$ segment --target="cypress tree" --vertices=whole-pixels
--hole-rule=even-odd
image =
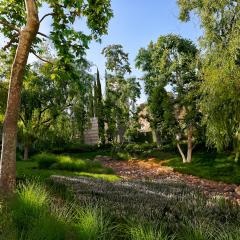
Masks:
[[[99,137],[101,144],[105,144],[105,140],[104,117],[103,103],[102,92],[100,78],[99,70],[97,68],[97,75],[95,84],[96,88],[95,89],[96,109],[96,117],[98,117],[98,125]]]

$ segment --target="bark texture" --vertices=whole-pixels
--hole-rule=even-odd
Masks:
[[[24,160],[28,160],[29,158],[29,145],[26,143],[24,146],[24,157],[23,155]]]
[[[39,24],[38,11],[35,0],[25,0],[26,9],[27,13],[27,22],[25,27],[20,31],[19,41],[11,71],[11,75],[9,88],[7,105],[3,127],[2,144],[1,158],[0,165],[0,184],[1,190],[7,193],[13,192],[15,190],[16,182],[16,156],[17,134],[17,124],[19,115],[19,111],[21,98],[21,92],[23,77],[24,72],[27,61],[32,43],[36,36],[39,28]]]
[[[193,143],[192,139],[193,137],[193,128],[191,124],[188,129],[188,145],[187,158],[187,162],[190,163],[191,163],[192,159]]]

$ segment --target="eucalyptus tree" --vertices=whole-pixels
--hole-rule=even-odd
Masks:
[[[184,154],[178,141],[177,146],[184,162],[191,162],[193,146],[193,133],[199,114],[197,102],[199,98],[199,94],[198,90],[200,81],[197,74],[198,68],[197,62],[198,56],[198,51],[195,45],[190,41],[179,36],[169,34],[171,35],[161,36],[155,44],[151,42],[147,49],[140,49],[139,53],[136,59],[136,66],[145,72],[143,78],[146,84],[146,91],[152,99],[151,101],[159,99],[153,94],[156,94],[156,88],[163,93],[166,86],[171,86],[174,96],[174,107],[179,131],[178,136],[182,135],[187,130],[188,144],[187,158]],[[152,110],[152,116],[157,113]],[[152,102],[150,102],[152,106],[156,105]]]
[[[54,44],[58,54],[66,64],[72,59],[80,60],[85,50],[88,46],[88,43],[92,38],[98,40],[101,35],[106,34],[109,20],[112,16],[112,12],[110,6],[110,0],[93,1],[91,0],[75,1],[67,0],[13,0],[9,1],[5,0],[0,0],[0,31],[9,41],[4,48],[7,51],[16,51],[14,60],[12,66],[9,89],[8,100],[5,116],[3,131],[3,138],[0,168],[0,184],[3,191],[10,192],[15,189],[16,162],[15,164],[16,154],[17,124],[20,105],[21,91],[24,72],[28,57],[30,52],[44,60],[39,54],[41,50],[38,43],[49,37]],[[87,25],[91,33],[87,35],[75,28],[77,21],[81,17],[85,17]],[[49,35],[39,31],[40,26],[47,17],[52,17],[51,31]],[[45,2],[50,11],[39,19],[39,11]]]
[[[130,103],[132,106],[136,102],[136,98],[140,96],[140,86],[136,78],[126,78],[125,75],[131,73],[131,70],[128,57],[128,54],[123,51],[123,47],[120,45],[110,45],[103,49],[102,53],[106,58],[106,68],[110,73],[105,74],[107,77],[106,82],[106,92],[105,111],[108,128],[109,138],[116,141],[117,134],[119,138],[118,140],[122,143],[124,140],[124,135],[126,131],[129,121],[130,113]]]
[[[201,27],[205,30],[201,42],[204,49],[202,74],[204,79],[202,90],[203,95],[201,103],[208,143],[215,146],[219,150],[234,144],[236,156],[234,160],[238,161],[240,149],[240,103],[239,96],[240,74],[240,52],[239,48],[240,40],[240,5],[239,1],[233,0],[211,1],[178,0],[180,8],[180,19],[183,21],[189,21],[191,12],[195,13],[199,18],[201,22]]]

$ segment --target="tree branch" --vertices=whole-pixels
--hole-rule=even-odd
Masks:
[[[36,33],[38,34],[48,39],[50,39],[48,38],[50,37],[45,34],[40,32]]]
[[[10,23],[6,20],[4,19],[0,19],[0,24],[4,25],[12,29],[12,30],[16,30],[19,34],[20,33],[20,29],[19,29],[14,25]]]
[[[41,18],[40,23],[47,17],[49,16],[53,16],[55,14],[53,13],[48,13],[46,14]]]
[[[15,40],[17,39],[15,38],[19,36],[19,34],[14,34],[8,43],[2,48],[4,51],[11,47],[14,42],[17,42]]]
[[[45,59],[40,56],[36,54],[36,52],[32,50],[31,53],[35,56],[42,61],[46,63],[48,63],[52,65],[53,65],[53,63],[49,61],[46,59]]]

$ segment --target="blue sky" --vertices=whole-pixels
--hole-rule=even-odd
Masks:
[[[192,40],[197,43],[197,41],[201,34],[201,30],[199,28],[199,23],[196,18],[188,23],[183,23],[178,20],[179,11],[176,0],[112,0],[112,6],[114,14],[114,18],[110,22],[108,35],[103,37],[101,45],[97,43],[92,43],[87,53],[88,59],[99,67],[101,75],[104,76],[104,69],[105,60],[101,53],[102,48],[110,44],[122,44],[125,51],[129,53],[130,62],[133,71],[132,75],[139,77],[143,74],[134,68],[134,60],[138,52],[141,47],[147,47],[151,40],[156,41],[160,35],[164,35],[170,33],[175,33]],[[143,90],[142,95],[138,102],[138,103],[146,101],[146,97]]]

